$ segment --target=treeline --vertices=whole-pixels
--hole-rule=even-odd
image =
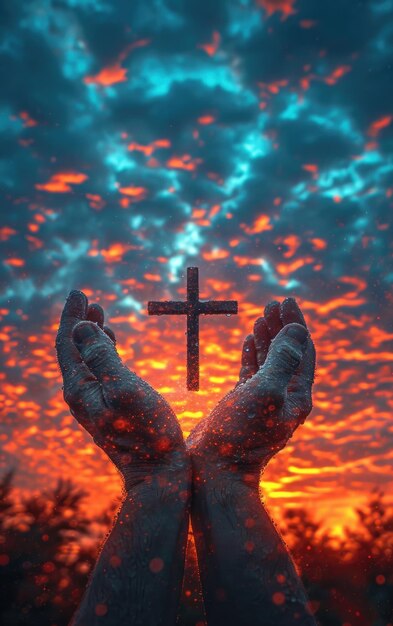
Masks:
[[[81,599],[106,531],[110,529],[115,509],[93,520],[87,517],[82,506],[86,494],[70,481],[60,480],[53,490],[16,502],[12,484],[14,472],[8,472],[0,482],[0,623],[6,626],[67,626]],[[393,626],[393,515],[380,491],[371,493],[367,506],[357,511],[358,522],[355,529],[349,530],[345,539],[339,542],[321,529],[319,524],[303,509],[292,509],[286,513],[286,526],[285,537],[298,567],[309,596],[312,610],[321,626]],[[189,569],[184,583],[180,623],[184,626],[194,626],[201,624],[201,597],[194,566]],[[93,542],[93,526],[102,528],[102,538]],[[195,563],[195,553],[191,550],[191,564]]]

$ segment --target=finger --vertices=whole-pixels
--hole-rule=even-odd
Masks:
[[[67,299],[62,312],[59,328],[56,339],[56,347],[59,364],[65,381],[73,367],[81,363],[80,355],[72,340],[72,331],[74,326],[81,321],[85,319],[87,310],[87,298],[81,291],[71,291]]]
[[[297,413],[298,423],[303,423],[312,409],[312,386],[314,381],[316,357],[315,348],[312,340],[309,336],[306,349],[298,369],[292,378],[288,386],[288,398],[290,409],[292,414]]]
[[[61,320],[56,340],[56,347],[59,364],[62,372],[64,384],[64,398],[70,408],[73,415],[91,432],[84,421],[89,409],[83,401],[83,395],[88,389],[88,394],[90,405],[94,405],[94,409],[101,409],[103,400],[99,385],[97,381],[81,358],[80,354],[72,339],[72,331],[74,326],[85,318],[87,310],[87,298],[81,291],[72,291],[68,297],[61,316]]]
[[[280,397],[283,402],[287,389],[288,385],[292,378],[296,373],[306,350],[309,336],[308,331],[301,324],[291,324],[285,326],[278,334],[272,342],[264,365],[259,371],[260,380],[263,388],[273,389],[279,399]]]
[[[100,326],[100,328],[103,328],[104,322],[104,311],[102,307],[98,304],[92,304],[88,306],[86,319],[90,321],[94,322]]]
[[[241,361],[241,367],[239,377],[239,383],[243,383],[254,375],[258,369],[256,357],[256,352],[253,334],[249,334],[245,339],[243,345]]]
[[[73,331],[73,340],[83,360],[97,379],[102,385],[103,394],[106,401],[110,403],[125,400],[124,395],[124,389],[129,388],[132,381],[132,374],[123,364],[112,341],[107,334],[94,323],[86,321],[76,325]]]
[[[270,334],[270,338],[273,339],[279,332],[283,326],[280,316],[280,306],[279,302],[275,301],[271,301],[265,308],[264,312],[264,316]]]
[[[296,301],[294,298],[288,297],[290,298],[286,298],[280,306],[280,315],[283,326],[284,325],[292,323],[298,323],[306,327],[307,327],[303,314]]]
[[[253,328],[257,362],[258,367],[262,366],[267,356],[271,340],[269,330],[265,318],[261,317],[262,318],[257,319],[254,325],[254,330]]]
[[[106,326],[104,326],[103,329],[104,331],[112,341],[115,345],[116,343],[116,337],[114,331],[110,328]]]

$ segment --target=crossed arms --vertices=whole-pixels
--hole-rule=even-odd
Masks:
[[[302,585],[282,540],[262,505],[259,495],[259,475],[272,456],[284,447],[298,425],[305,420],[311,409],[311,394],[315,365],[315,351],[302,314],[294,299],[270,303],[244,342],[239,383],[196,428],[185,443],[176,416],[168,404],[154,389],[125,366],[117,354],[114,333],[104,325],[104,313],[99,305],[89,305],[83,292],[72,291],[65,304],[56,341],[58,357],[64,381],[64,397],[73,415],[111,459],[122,475],[126,495],[111,532],[101,551],[82,602],[72,621],[72,626],[169,626],[175,624],[182,583],[189,514],[192,521],[208,626],[293,626],[315,626]]]

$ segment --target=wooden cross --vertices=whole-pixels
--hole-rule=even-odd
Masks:
[[[148,315],[187,315],[187,389],[197,391],[199,388],[199,315],[207,315],[224,314],[229,315],[238,313],[238,302],[233,300],[225,301],[199,301],[199,290],[198,267],[189,267],[187,270],[187,301],[148,301]]]

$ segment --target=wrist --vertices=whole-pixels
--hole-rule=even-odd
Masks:
[[[124,488],[127,493],[131,492],[136,489],[154,489],[167,498],[181,496],[188,497],[190,492],[192,477],[191,459],[185,449],[183,450],[177,450],[160,462],[155,462],[135,463],[122,468],[121,471],[124,483]]]
[[[192,472],[192,482],[194,490],[204,489],[205,490],[231,490],[234,485],[248,489],[259,493],[259,485],[261,470],[260,464],[239,463],[233,460],[202,453],[196,449],[191,452]]]

